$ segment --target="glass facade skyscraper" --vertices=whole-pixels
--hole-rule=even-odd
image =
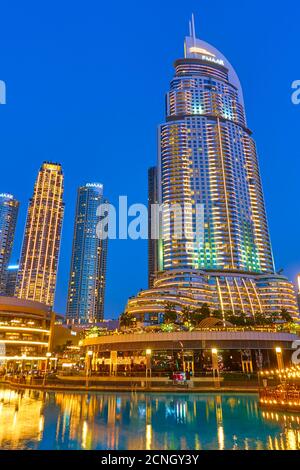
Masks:
[[[107,245],[107,240],[102,240],[97,236],[96,229],[98,221],[97,210],[100,204],[105,203],[103,196],[103,185],[98,183],[89,183],[78,189],[72,255],[68,294],[67,317],[68,322],[85,324],[86,323],[96,323],[102,321],[104,316],[104,304],[106,273]]]
[[[204,237],[194,243],[187,239],[182,239],[179,244],[175,239],[164,240],[163,269],[175,268],[222,269],[252,272],[274,272],[273,260],[255,143],[247,126],[241,86],[231,65],[220,52],[206,43],[193,37],[185,38],[185,58],[175,61],[175,76],[171,82],[170,90],[167,95],[166,123],[160,127],[159,177],[162,194],[161,202],[169,204],[191,205],[194,215],[196,204],[203,205],[204,213]],[[193,233],[197,234],[195,216],[185,221]]]
[[[170,207],[178,206],[184,215],[181,238],[175,236],[178,223],[176,216],[162,218],[161,233],[162,237],[159,264],[162,268],[155,281],[153,289],[142,292],[134,299],[129,300],[127,309],[137,316],[152,319],[163,310],[166,300],[178,305],[178,312],[185,306],[197,307],[205,302],[213,309],[222,311],[224,321],[228,312],[238,315],[242,312],[253,316],[257,313],[271,314],[286,309],[294,316],[298,315],[294,286],[275,272],[256,147],[246,120],[242,88],[237,75],[232,66],[223,54],[211,45],[196,38],[193,20],[190,26],[190,35],[185,39],[184,58],[174,61],[175,73],[166,97],[166,122],[159,127],[158,182],[159,202]]]
[[[0,294],[5,295],[6,286],[7,278],[7,269],[12,251],[17,219],[19,207],[19,202],[10,194],[2,193],[0,196]]]
[[[159,202],[158,197],[158,176],[157,167],[151,167],[148,171],[148,284],[150,288],[153,287],[156,276],[159,269],[158,262],[158,248],[159,244],[157,240],[151,237],[153,231],[151,213],[151,207]]]
[[[62,226],[64,209],[63,196],[63,187],[64,179],[61,165],[56,163],[44,162],[41,167],[34,187],[34,194],[29,204],[20,261],[16,290],[17,297],[40,302],[53,307],[55,293]]]

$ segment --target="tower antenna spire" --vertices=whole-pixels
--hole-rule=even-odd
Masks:
[[[194,18],[194,14],[192,12],[191,23],[191,35],[194,41],[196,40],[195,24]]]

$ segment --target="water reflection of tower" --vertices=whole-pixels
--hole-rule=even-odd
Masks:
[[[114,395],[110,396],[109,395],[108,402],[107,423],[110,426],[115,426],[116,418],[116,396]]]
[[[112,395],[108,397],[107,402],[107,441],[106,439],[107,444],[107,448],[113,449],[117,449],[118,447],[118,429],[116,429],[116,425],[117,403],[117,399],[116,395]]]
[[[152,402],[151,398],[147,394],[146,396],[146,434],[145,432],[146,438],[146,450],[151,450],[152,444]]]
[[[60,420],[61,409],[59,405],[55,401],[53,395],[48,394],[44,394],[42,413],[44,421],[44,428],[48,431],[44,434],[43,447],[46,448],[51,448],[59,435],[58,430],[58,424]]]
[[[218,438],[219,450],[224,450],[225,446],[224,437],[223,416],[222,401],[222,396],[218,395],[215,400],[216,406],[216,412],[217,432]]]

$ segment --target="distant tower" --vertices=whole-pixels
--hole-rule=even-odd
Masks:
[[[6,276],[6,280],[5,295],[9,297],[11,297],[15,296],[17,277],[19,266],[20,265],[10,265],[7,267]]]
[[[10,194],[0,194],[0,294],[5,296],[6,276],[6,272],[12,250],[18,213],[19,207],[19,202]]]
[[[104,317],[104,304],[106,273],[107,245],[107,240],[101,240],[97,237],[96,230],[97,224],[99,220],[97,216],[97,209],[99,205],[106,202],[103,197],[103,185],[98,183],[89,183],[78,189],[75,219],[73,244],[68,296],[67,313],[67,318],[68,322],[77,323],[96,323],[102,321]]]
[[[152,239],[153,225],[154,221],[151,220],[151,206],[158,203],[158,198],[157,175],[157,167],[151,167],[148,171],[148,282],[149,288],[153,287],[154,280],[159,269],[158,262],[158,244],[159,240]]]
[[[20,298],[37,301],[53,307],[56,283],[64,208],[63,199],[63,174],[61,165],[56,163],[44,162],[40,170],[35,184],[33,197],[30,201],[28,211],[22,250],[16,290],[16,295]]]

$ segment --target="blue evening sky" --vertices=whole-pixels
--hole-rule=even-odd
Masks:
[[[294,279],[300,268],[299,176],[300,172],[300,107],[291,103],[291,83],[300,78],[299,32],[300,3],[294,0],[284,3],[232,0],[162,0],[140,1],[134,0],[105,2],[97,0],[48,2],[4,0],[0,5],[0,79],[7,83],[7,106],[0,106],[0,153],[1,157],[0,192],[12,192],[21,202],[13,262],[19,257],[28,202],[39,167],[44,160],[58,161],[63,165],[65,177],[65,214],[55,309],[65,312],[66,297],[70,262],[76,190],[79,185],[93,180],[104,183],[106,197],[115,203],[119,195],[128,195],[129,203],[147,202],[147,168],[156,163],[156,127],[164,118],[164,96],[173,73],[173,61],[183,55],[183,40],[188,31],[190,13],[195,12],[197,35],[220,49],[235,67],[243,85],[249,127],[253,130],[258,147],[274,253],[277,268],[284,268],[286,275]],[[106,304],[106,317],[116,317],[123,309],[128,298],[147,286],[147,241],[111,241],[109,245]]]

